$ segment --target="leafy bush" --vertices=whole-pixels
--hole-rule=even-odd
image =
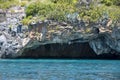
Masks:
[[[112,0],[114,5],[120,6],[120,0]]]
[[[73,4],[77,3],[78,0],[51,0],[51,2],[56,3],[64,3]]]
[[[55,3],[53,2],[49,4],[47,4],[40,2],[36,2],[32,4],[31,4],[27,7],[26,12],[27,16],[31,16],[29,15],[36,16],[36,15],[39,16],[41,18],[47,18],[56,20],[61,21],[67,20],[66,19],[66,17],[65,17],[67,13],[74,12],[74,10],[75,10],[73,6],[68,4],[67,2],[63,4],[61,4],[61,0],[59,3]]]
[[[81,20],[82,19],[86,21],[95,22],[99,20],[102,16],[104,11],[104,6],[99,6],[101,7],[97,6],[94,6],[94,4],[90,4],[89,9],[85,7],[87,6],[85,5],[84,5],[77,9],[79,10],[76,12],[79,12],[79,16]]]
[[[102,0],[101,2],[108,6],[114,5],[119,6],[120,6],[120,0]]]
[[[113,20],[117,21],[118,20],[120,19],[120,7],[118,6],[113,5],[109,6],[111,5],[107,6],[109,5],[105,6],[107,5],[102,5],[102,4],[99,6],[94,6],[94,4],[90,4],[89,9],[85,9],[87,8],[85,6],[81,6],[78,10],[78,11],[80,14],[80,18],[82,18],[84,20],[88,20],[92,22],[95,22],[102,18],[104,15],[104,13],[107,13],[107,16]],[[109,0],[108,1],[109,3]]]
[[[18,5],[20,3],[16,0],[0,0],[0,8],[2,9],[6,9],[12,6]]]
[[[27,6],[25,5],[29,2],[26,1],[22,1],[21,4],[22,7]]]
[[[32,22],[32,16],[29,16],[27,17],[22,20],[22,24],[25,25],[30,25],[28,24]]]
[[[44,20],[45,19],[53,19],[57,21],[66,21],[67,19],[66,20],[66,15],[76,13],[76,12],[79,13],[79,18],[84,20],[88,20],[92,22],[95,22],[102,18],[102,17],[105,11],[106,12],[107,12],[109,17],[114,20],[119,20],[120,18],[119,10],[120,8],[117,3],[119,0],[118,1],[114,0],[102,0],[102,1],[101,5],[97,6],[97,5],[95,7],[94,3],[97,4],[100,4],[96,2],[96,0],[90,3],[89,8],[86,8],[86,5],[80,5],[79,3],[80,7],[75,6],[80,2],[77,0],[43,0],[46,2],[42,2],[38,0],[37,2],[31,4],[26,8],[26,12],[27,16],[38,16],[39,18]]]
[[[102,0],[101,2],[108,6],[111,6],[113,4],[111,0]]]

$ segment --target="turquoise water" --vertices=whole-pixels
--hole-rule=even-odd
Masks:
[[[120,61],[118,60],[0,60],[0,80],[120,80]]]

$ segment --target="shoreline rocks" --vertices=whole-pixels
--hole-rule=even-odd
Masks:
[[[5,22],[0,23],[0,32],[1,30],[0,37],[0,58],[26,58],[52,58],[75,58],[82,59],[80,58],[97,59],[120,59],[120,29],[120,25],[116,26],[115,27],[115,28],[110,27],[111,24],[110,23],[108,27],[107,23],[103,28],[102,25],[95,23],[97,24],[87,24],[89,23],[82,21],[84,20],[79,20],[75,19],[76,21],[75,20],[76,23],[72,22],[74,23],[59,22],[51,20],[39,21],[29,25],[27,30],[25,27],[25,31],[21,31],[22,25],[18,23],[22,22],[21,21],[22,15],[19,20],[19,17],[17,16],[22,14],[20,13],[18,14],[16,13],[16,15],[10,17],[10,15],[14,15],[13,14],[9,14],[9,17],[7,14],[7,18]],[[11,29],[11,25],[12,23],[13,27]],[[24,14],[24,12],[22,13],[23,14]],[[90,27],[93,26],[95,27]],[[30,31],[29,29],[30,27]]]
[[[68,58],[85,59],[120,59],[119,35],[120,31],[119,27],[116,29],[111,30],[113,31],[108,31],[110,30],[103,32],[99,31],[99,28],[94,28],[92,32],[85,33],[78,30],[74,30],[72,26],[69,26],[65,25],[65,27],[61,25],[58,25],[58,27],[56,23],[56,26],[49,27],[46,29],[44,30],[46,31],[42,37],[45,39],[41,38],[41,40],[40,41],[35,39],[31,39],[28,37],[21,37],[23,33],[19,33],[17,35],[19,34],[18,39],[16,37],[12,37],[8,34],[6,32],[7,37],[13,39],[10,41],[8,41],[6,42],[7,46],[7,52],[10,52],[8,53],[2,53],[1,58],[18,58],[16,59],[22,58],[26,58],[24,59],[31,58],[37,59],[40,58],[52,58],[50,59],[57,58]],[[14,40],[17,40],[16,43]],[[50,36],[48,39],[48,35]],[[12,45],[16,45],[15,47]],[[52,24],[51,22],[50,26]],[[55,31],[50,31],[53,30]],[[93,31],[96,30],[98,31]],[[4,35],[5,37],[5,34]],[[8,46],[9,45],[11,46]]]
[[[77,42],[69,44],[70,43],[41,43],[37,41],[33,41],[31,42],[25,47],[23,47],[25,48],[18,53],[21,54],[17,57],[15,58],[20,59],[41,59],[39,58],[44,59],[44,58],[55,59],[120,59],[120,55],[119,55],[114,51],[116,50],[111,50],[111,53],[107,53],[99,54],[99,55],[95,53],[91,47],[90,46],[88,42]]]
[[[75,58],[76,59],[120,59],[120,55],[119,48],[120,50],[119,46],[115,46],[119,44],[119,41],[116,41],[118,39],[116,36],[116,40],[112,40],[111,35],[113,35],[113,33],[105,32],[106,33],[102,33],[95,35],[94,33],[94,36],[92,35],[87,36],[87,38],[81,38],[70,40],[65,41],[63,40],[59,42],[60,41],[43,41],[31,40],[22,50],[18,52],[18,56],[14,58],[26,58],[24,59],[32,58],[34,59],[45,58],[55,59],[53,58],[61,59],[59,58],[71,59]],[[112,41],[114,42],[111,42]]]

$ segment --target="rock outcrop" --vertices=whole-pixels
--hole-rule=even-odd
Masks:
[[[13,58],[17,56],[17,52],[22,48],[28,43],[30,39],[28,38],[21,38],[18,36],[14,37],[10,37],[12,36],[4,32],[3,31],[0,35],[0,56],[1,58],[5,58],[9,57]]]
[[[94,34],[94,36],[89,34],[88,36],[87,34],[87,37],[84,36],[81,38],[65,41],[64,40],[60,42],[56,40],[57,42],[54,41],[54,40],[51,42],[46,42],[32,41],[27,45],[26,46],[26,47],[18,53],[21,55],[16,58],[75,58],[84,59],[82,58],[89,59],[120,59],[120,48],[119,44],[120,44],[119,40],[119,36],[120,32],[119,34],[120,29],[116,29],[114,30],[112,31],[114,32],[107,32],[96,34]]]
[[[111,53],[112,54],[120,55],[120,36],[119,38],[120,33],[120,29],[118,28],[117,28],[115,29],[111,32],[106,32],[98,35],[98,37],[90,41],[89,43],[91,47],[95,52],[95,53],[99,55],[100,54],[106,54],[104,53],[109,54]]]
[[[5,18],[1,23],[1,19],[0,22],[0,58],[5,58],[9,57],[13,58],[17,56],[17,52],[22,48],[29,42],[30,38],[25,36],[27,36],[25,33],[25,31],[23,31],[23,28],[25,28],[25,27],[21,28],[20,30],[19,25],[21,24],[21,20],[22,18],[25,14],[24,10],[23,12],[19,12],[20,8],[18,7],[13,7],[13,11],[14,10],[18,12],[11,12],[11,10],[9,9],[3,12],[2,10],[2,13],[0,9],[0,14],[2,14],[2,16],[0,16],[0,18],[6,17]]]
[[[109,34],[107,33],[103,33],[105,34],[101,34],[93,39],[89,41],[90,40],[84,41],[80,39],[77,39],[66,42],[56,42],[58,43],[50,42],[44,42],[42,43],[38,41],[33,41],[29,42],[29,44],[25,45],[27,46],[23,48],[19,53],[20,55],[16,58],[36,58],[34,59],[43,58],[65,58],[72,59],[70,58],[87,59],[120,59],[120,56],[119,47],[115,45],[114,40],[112,44],[111,40],[112,42],[111,38],[109,41],[108,36]],[[119,43],[118,41],[117,43]]]
[[[39,21],[35,23],[29,25],[29,28],[27,29],[24,27],[22,27],[26,29],[20,29],[21,25],[20,23],[22,18],[21,14],[11,15],[13,14],[7,14],[6,16],[7,20],[1,23],[0,24],[0,58],[80,58],[78,59],[84,58],[89,59],[87,58],[94,59],[120,59],[120,29],[120,25],[114,28],[110,27],[112,22],[104,22],[107,24],[102,24],[104,21],[99,24],[96,23],[96,24],[85,22],[82,20],[78,20],[75,16],[74,18],[70,17],[72,16],[70,13],[69,18],[70,20],[67,22],[58,22],[53,20]],[[73,14],[76,15],[77,15],[77,13]],[[11,27],[12,24],[12,29]],[[29,29],[30,27],[30,31]]]

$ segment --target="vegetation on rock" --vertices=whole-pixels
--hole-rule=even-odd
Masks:
[[[26,12],[27,16],[36,16],[40,18],[41,19],[51,19],[59,21],[66,21],[67,19],[66,17],[68,14],[79,13],[78,19],[79,18],[84,20],[88,20],[92,22],[95,22],[102,18],[104,15],[105,14],[110,18],[117,21],[118,20],[120,19],[120,10],[119,10],[120,8],[119,3],[120,5],[119,1],[120,2],[119,0],[100,0],[102,1],[94,0],[95,1],[88,3],[90,4],[82,3],[84,4],[80,4],[81,0],[41,0],[43,1],[38,1],[30,4],[26,9]]]
[[[15,6],[19,4],[19,1],[17,0],[0,0],[0,9],[6,9],[12,6]]]
[[[119,6],[120,6],[120,0],[102,0],[101,2],[108,6],[114,5]]]
[[[50,19],[58,21],[67,21],[67,16],[70,14],[78,13],[79,15],[76,17],[82,20],[93,22],[97,22],[98,21],[104,17],[106,15],[110,18],[115,21],[119,21],[120,19],[120,0],[92,0],[91,2],[89,1],[90,2],[85,2],[85,0],[25,0],[28,2],[21,2],[21,4],[19,4],[19,0],[0,0],[0,8],[5,9],[11,7],[9,6],[18,5],[25,6],[26,4],[26,13],[27,17],[22,21],[24,24],[28,24],[31,18],[29,18],[29,16],[36,17],[39,19],[43,20],[48,19]],[[27,21],[28,19],[28,23]]]

